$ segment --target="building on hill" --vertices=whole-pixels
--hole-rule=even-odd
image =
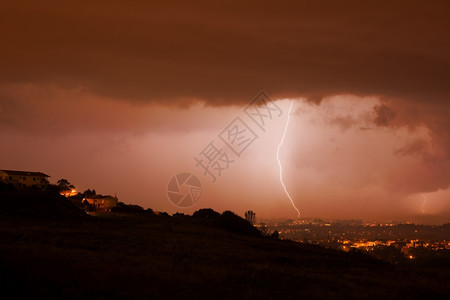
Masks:
[[[85,201],[94,206],[96,210],[112,211],[111,210],[111,208],[116,207],[118,202],[118,198],[116,196],[114,197],[109,195],[105,196],[101,195],[92,195],[94,196],[87,197],[82,200]]]
[[[79,193],[75,190],[77,189],[66,189],[61,191],[60,190],[60,195],[67,197],[70,197],[75,196]]]
[[[49,175],[39,172],[22,171],[10,170],[0,170],[0,178],[4,183],[11,184],[17,187],[32,187],[43,188],[47,186],[49,182],[48,181]]]

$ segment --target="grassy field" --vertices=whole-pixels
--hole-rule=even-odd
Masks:
[[[449,281],[450,273],[446,268],[428,268],[417,266],[396,266],[372,259],[358,253],[347,253],[263,237],[252,232],[240,233],[237,229],[230,230],[227,224],[218,224],[204,218],[113,214],[88,218],[73,218],[69,220],[45,220],[3,217],[0,222],[0,283],[2,298],[151,298],[218,298],[222,299],[239,298],[267,298],[288,299],[301,297],[318,298],[409,298],[449,297],[450,293]]]

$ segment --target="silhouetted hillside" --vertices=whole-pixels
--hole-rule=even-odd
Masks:
[[[246,220],[241,217],[230,211],[226,211],[221,214],[209,208],[207,209],[201,209],[197,211],[192,216],[197,219],[202,219],[205,224],[236,233],[241,234],[252,236],[262,236],[262,233],[253,226]]]
[[[359,298],[385,299],[412,298],[444,298],[450,294],[448,283],[450,272],[447,268],[434,267],[396,266],[370,258],[360,253],[346,253],[315,246],[268,238],[246,232],[250,228],[248,222],[230,212],[221,214],[209,212],[213,217],[205,217],[201,211],[194,217],[178,214],[173,217],[150,214],[136,214],[112,213],[75,222],[36,220],[3,217],[0,223],[0,286],[3,298],[119,298],[238,299]]]
[[[32,188],[16,189],[10,185],[0,183],[0,215],[23,218],[59,219],[86,217],[86,213],[65,197],[60,195],[56,189],[49,186],[47,190],[43,190]]]

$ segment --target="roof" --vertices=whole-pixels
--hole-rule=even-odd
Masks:
[[[50,177],[50,176],[41,172],[20,171],[13,170],[0,170],[1,171],[9,175],[23,176],[27,176],[44,177]]]

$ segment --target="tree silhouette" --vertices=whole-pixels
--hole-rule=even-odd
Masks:
[[[220,213],[217,212],[210,208],[203,208],[205,209],[200,209],[197,211],[193,213],[193,217],[208,218],[216,218],[220,216]]]
[[[92,197],[96,195],[96,193],[95,189],[92,190],[88,189],[84,191],[83,194],[84,197],[88,198]]]
[[[243,218],[237,215],[231,211],[224,211],[217,220],[216,224],[226,230],[237,233],[252,236],[259,236],[261,235],[260,231]]]
[[[58,186],[60,190],[70,190],[75,189],[75,186],[70,183],[67,179],[61,178],[63,179],[58,180],[57,183]]]
[[[249,210],[250,211],[245,212],[245,216],[246,220],[252,224],[252,225],[255,224],[256,220],[256,215],[253,211]]]
[[[272,238],[277,239],[279,238],[279,233],[276,229],[271,235]]]

